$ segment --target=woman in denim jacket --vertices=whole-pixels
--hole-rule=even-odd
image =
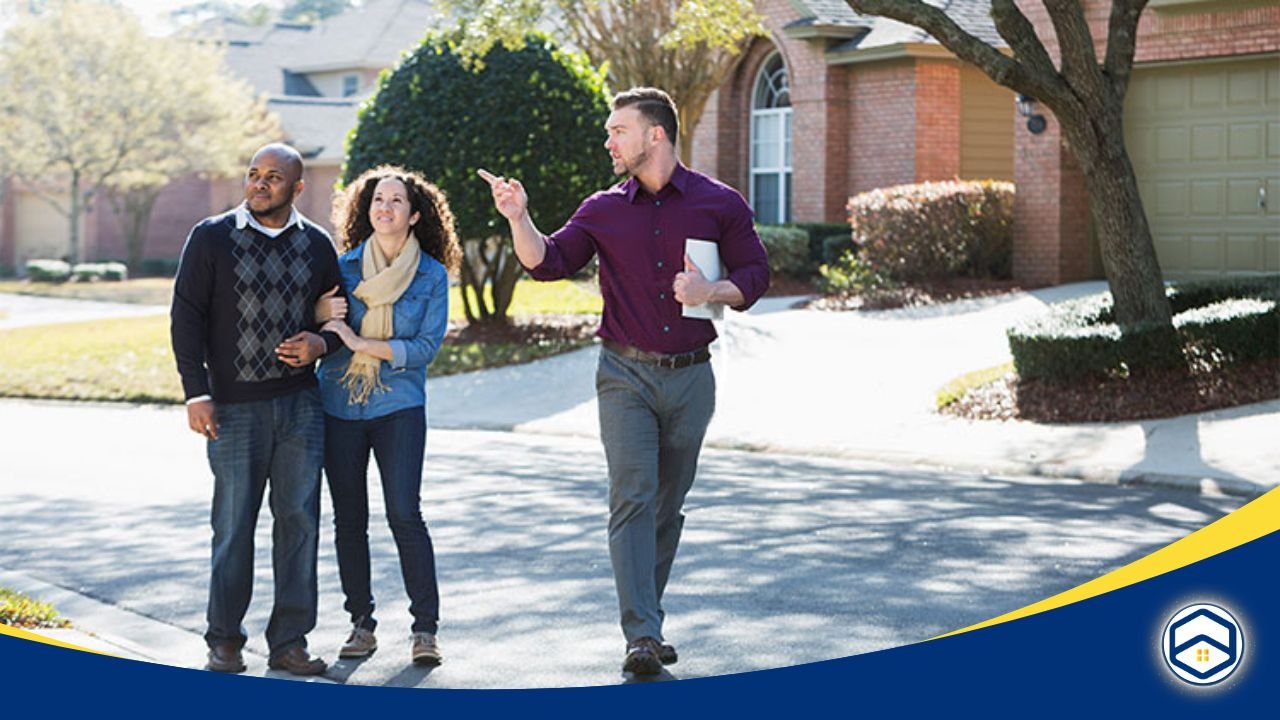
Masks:
[[[439,603],[432,542],[419,508],[426,437],[426,371],[446,335],[448,272],[458,266],[461,256],[452,214],[442,192],[419,175],[397,167],[383,166],[368,170],[350,183],[334,208],[334,222],[343,252],[339,261],[343,293],[332,292],[317,305],[317,317],[341,337],[344,347],[323,360],[319,375],[326,420],[325,469],[334,506],[336,544],[341,584],[354,628],[339,654],[343,658],[366,657],[377,648],[369,556],[367,471],[371,450],[378,466],[389,525],[396,544],[412,617],[411,659],[418,664],[438,664],[442,658],[436,639]]]

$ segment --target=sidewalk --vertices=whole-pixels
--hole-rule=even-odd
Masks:
[[[794,299],[767,299],[747,314],[728,312],[712,354],[718,385],[716,413],[706,443],[715,447],[831,456],[1003,474],[1077,478],[1100,482],[1166,484],[1252,496],[1274,487],[1280,478],[1280,400],[1182,417],[1135,422],[1049,425],[1027,422],[969,421],[933,412],[935,390],[961,374],[1010,361],[1004,330],[1014,322],[1044,309],[1049,303],[1103,291],[1105,283],[1091,282],[923,308],[857,313],[832,313],[786,309]],[[497,429],[598,437],[593,378],[598,346],[532,364],[429,380],[431,423],[433,427]]]

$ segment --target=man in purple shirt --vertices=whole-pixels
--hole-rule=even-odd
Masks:
[[[588,197],[565,226],[545,237],[528,216],[528,196],[519,181],[479,172],[491,184],[496,208],[510,223],[517,258],[536,280],[554,280],[572,275],[598,254],[604,310],[599,335],[603,342],[596,378],[601,434],[609,470],[609,545],[627,650],[623,670],[635,674],[656,674],[677,659],[675,648],[663,643],[661,602],[683,526],[682,503],[695,478],[699,450],[714,409],[716,389],[707,347],[717,336],[711,320],[683,317],[682,306],[722,303],[744,311],[763,295],[770,281],[766,252],[754,228],[752,211],[737,190],[683,166],[676,157],[677,109],[668,94],[655,88],[636,88],[615,96],[605,130],[615,173],[628,176],[627,181]],[[727,272],[725,279],[709,282],[685,253],[686,238],[714,241]]]

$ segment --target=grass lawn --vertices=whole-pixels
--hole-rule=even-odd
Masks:
[[[183,397],[170,345],[168,316],[153,316],[13,329],[0,332],[0,383],[0,396],[57,399],[168,403],[182,403]],[[428,372],[434,377],[524,362],[588,345],[589,339],[569,339],[526,344],[457,342],[447,339]]]
[[[24,280],[0,280],[0,293],[4,293],[149,305],[170,305],[173,282],[172,278],[143,278],[118,282],[75,282],[59,283],[31,282]]]
[[[70,626],[69,621],[61,617],[51,604],[36,601],[29,597],[0,586],[0,624],[16,627],[33,628],[57,628]]]

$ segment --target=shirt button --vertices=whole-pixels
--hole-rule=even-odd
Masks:
[[[663,261],[657,261],[656,265],[658,269],[659,268],[662,268],[664,265]]]
[[[661,300],[665,300],[666,294],[665,296],[665,291],[664,293],[660,293],[659,298]]]
[[[654,231],[654,235],[657,236],[661,235],[661,229],[655,229]]]
[[[669,326],[664,325],[663,327],[663,331],[664,333],[669,332]]]
[[[662,201],[660,200],[655,200],[655,206],[657,207],[661,207],[662,203]]]

